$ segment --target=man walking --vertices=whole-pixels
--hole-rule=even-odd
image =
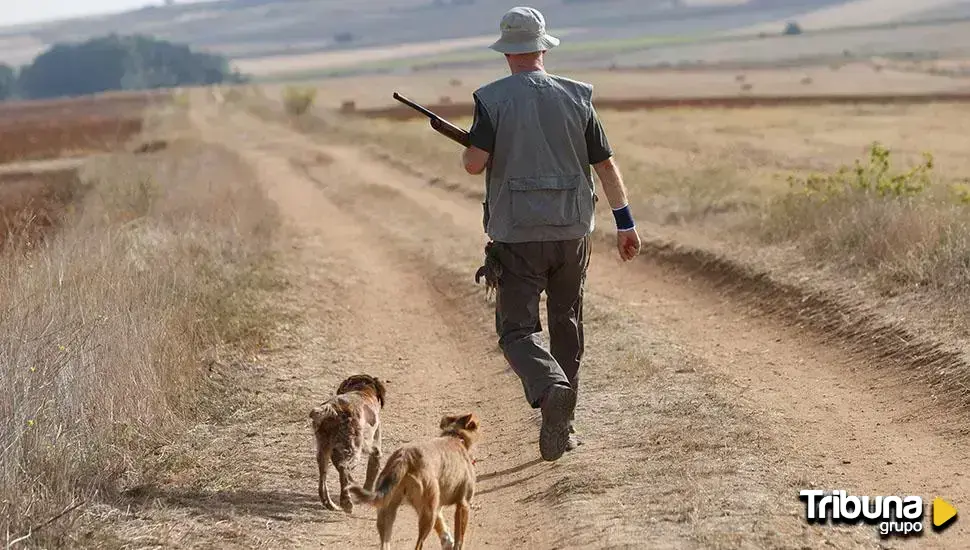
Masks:
[[[594,167],[616,219],[618,252],[624,261],[632,260],[640,251],[640,241],[628,206],[625,187],[603,129],[592,105],[592,85],[547,73],[544,69],[544,52],[560,44],[558,39],[546,33],[543,15],[533,8],[517,7],[508,11],[501,20],[501,38],[490,47],[505,55],[511,74],[474,91],[476,110],[470,134],[470,144],[461,157],[468,174],[486,173],[485,230],[492,241],[486,249],[486,268],[497,286],[496,325],[503,353],[522,382],[528,402],[543,413],[538,447],[543,460],[554,461],[580,444],[572,428],[579,381],[578,371],[584,350],[582,308],[585,279],[590,256],[590,234],[594,227],[595,189],[590,167]],[[539,307],[541,292],[546,292],[550,342],[549,351],[541,346]]]

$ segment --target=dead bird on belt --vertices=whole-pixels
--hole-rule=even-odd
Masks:
[[[476,284],[480,284],[482,278],[484,278],[486,287],[486,297],[494,293],[498,286],[502,272],[502,268],[501,264],[496,256],[495,243],[490,241],[485,247],[485,257],[484,264],[477,271],[475,275],[475,280]]]

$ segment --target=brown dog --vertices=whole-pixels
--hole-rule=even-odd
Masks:
[[[458,550],[462,548],[469,520],[470,503],[474,495],[476,478],[470,451],[478,438],[479,423],[475,413],[458,416],[445,416],[440,422],[441,436],[432,440],[406,445],[399,448],[390,456],[378,479],[376,491],[352,485],[350,492],[355,501],[374,505],[378,510],[377,526],[383,550],[389,550],[392,530],[398,508],[405,499],[417,511],[419,518],[419,531],[416,550],[420,550],[433,527],[437,533],[445,550]],[[455,538],[448,530],[442,514],[442,507],[455,505]]]
[[[338,472],[341,489],[340,504],[345,512],[351,513],[354,507],[347,489],[354,483],[352,473],[364,451],[369,455],[365,486],[371,490],[379,469],[382,452],[380,413],[384,406],[385,386],[377,379],[368,375],[361,374],[348,377],[337,388],[336,395],[310,412],[316,443],[316,455],[319,471],[318,492],[322,505],[330,510],[338,510],[331,499],[326,484],[328,462],[332,462]]]

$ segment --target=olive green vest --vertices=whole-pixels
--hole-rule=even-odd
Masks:
[[[480,88],[474,93],[484,107],[495,131],[495,144],[486,173],[486,200],[485,231],[493,241],[512,243],[517,242],[564,240],[583,237],[593,230],[594,182],[587,152],[586,129],[592,114],[592,85],[539,71],[508,76]]]

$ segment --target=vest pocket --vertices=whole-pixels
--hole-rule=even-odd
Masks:
[[[511,223],[516,227],[549,226],[568,226],[580,223],[579,187],[583,180],[582,175],[570,175],[566,176],[558,176],[515,178],[509,180],[508,185],[511,197]]]

